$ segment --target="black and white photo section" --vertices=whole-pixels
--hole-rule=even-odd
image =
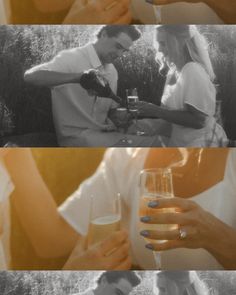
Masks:
[[[170,147],[174,146],[209,147],[234,146],[236,138],[236,126],[235,119],[236,103],[235,99],[236,89],[236,54],[235,50],[236,26],[210,25],[175,25],[99,26],[95,25],[55,26],[13,26],[1,25],[0,30],[0,146],[47,147],[107,147],[152,146]]]
[[[232,295],[236,294],[236,287],[235,285],[236,275],[235,271],[141,271],[87,271],[81,272],[59,271],[22,271],[8,272],[4,271],[0,273],[0,291],[2,295],[28,295],[39,294],[44,295],[49,294],[62,295],[60,294],[72,295],[99,294],[108,295],[119,294],[126,295],[130,294],[147,295],[170,294],[182,295],[186,294],[201,295],[211,294],[218,295],[222,294],[227,295]]]

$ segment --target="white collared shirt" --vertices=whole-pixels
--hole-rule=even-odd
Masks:
[[[52,88],[52,108],[55,127],[59,144],[62,146],[70,146],[70,139],[79,137],[79,134],[86,129],[101,130],[109,130],[115,127],[107,117],[109,109],[116,106],[115,102],[108,98],[89,96],[86,90],[78,84],[65,84]],[[80,73],[89,69],[98,69],[105,77],[108,81],[110,86],[114,93],[116,93],[118,76],[117,72],[113,64],[102,64],[92,44],[81,47],[62,51],[50,62],[37,66],[27,72],[33,72],[37,70],[46,70],[64,73]]]

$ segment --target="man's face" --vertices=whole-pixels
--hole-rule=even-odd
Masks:
[[[129,281],[123,278],[121,278],[121,279],[114,283],[103,282],[101,286],[100,285],[101,289],[100,290],[102,295],[127,295],[132,291],[133,287]]]
[[[129,50],[133,43],[132,39],[131,38],[128,34],[122,32],[115,37],[109,37],[105,34],[101,37],[102,39],[103,44],[102,49],[100,53],[100,57],[104,64],[105,63],[111,63],[116,59],[121,56],[126,52]]]

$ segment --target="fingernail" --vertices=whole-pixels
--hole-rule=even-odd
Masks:
[[[150,4],[154,4],[154,1],[152,0],[145,0],[146,2]]]
[[[149,216],[143,216],[145,217],[141,217],[140,220],[143,222],[149,222],[151,220]]]
[[[145,237],[148,237],[149,236],[149,232],[146,230],[144,230],[140,232],[140,236],[141,235]]]
[[[159,206],[159,202],[157,201],[152,201],[148,203],[148,207],[153,208],[155,208]]]
[[[154,250],[154,248],[152,244],[148,244],[144,246],[147,247],[145,248],[152,250]]]

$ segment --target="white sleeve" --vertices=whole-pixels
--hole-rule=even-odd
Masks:
[[[29,73],[37,71],[44,70],[59,72],[64,73],[73,73],[77,72],[77,68],[76,66],[77,62],[76,62],[78,57],[73,54],[75,53],[70,50],[65,50],[63,51],[62,51],[57,55],[50,61],[49,62],[38,65],[32,68],[27,71]]]
[[[181,81],[183,89],[183,103],[188,104],[192,106],[198,110],[208,115],[212,115],[215,110],[215,105],[216,93],[215,89],[208,76],[204,69],[198,64],[194,62],[187,64],[183,70],[181,77],[182,81]]]
[[[120,192],[120,178],[116,176],[122,163],[122,157],[120,154],[119,149],[109,149],[105,154],[104,158],[94,175],[88,179],[83,182],[80,186],[59,208],[59,212],[66,221],[77,231],[82,235],[86,235],[88,230],[89,223],[89,219],[91,196],[93,196],[96,203],[97,210],[102,210],[104,203],[111,198],[116,194]]]

